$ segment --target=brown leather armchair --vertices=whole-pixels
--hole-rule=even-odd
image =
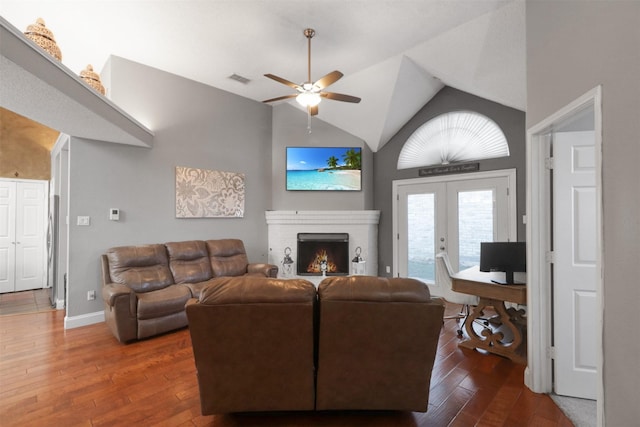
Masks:
[[[444,306],[440,300],[432,300],[427,285],[415,279],[354,276],[326,278],[319,286],[318,293],[320,309],[316,397],[316,410],[405,410],[426,412],[428,405],[431,373],[434,364],[439,336],[443,321]]]
[[[314,308],[316,300],[316,291],[314,285],[306,280],[296,279],[287,280],[246,276],[214,279],[202,292],[199,301],[193,299],[188,302],[186,309],[197,371],[202,415],[235,412],[295,410],[312,410],[314,406]]]

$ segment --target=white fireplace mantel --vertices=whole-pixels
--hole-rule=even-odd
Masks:
[[[378,240],[378,227],[380,212],[376,210],[342,211],[329,210],[325,211],[313,210],[315,211],[267,211],[265,215],[268,228],[269,262],[280,267],[280,275],[282,271],[282,264],[285,249],[290,247],[292,259],[297,263],[297,233],[316,233],[337,232],[349,234],[349,251],[350,257],[354,257],[356,248],[360,247],[362,251],[362,257],[366,261],[365,274],[374,276],[378,274],[377,250]],[[318,284],[322,276],[299,276]]]

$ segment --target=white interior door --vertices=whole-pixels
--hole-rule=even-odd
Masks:
[[[592,399],[597,399],[597,322],[596,279],[597,247],[595,155],[594,146],[595,137],[593,131],[555,133],[553,139],[554,175],[553,194],[554,206],[553,210],[554,227],[553,250],[555,255],[553,272],[554,306],[555,388],[556,394]]]
[[[45,284],[45,267],[46,263],[45,244],[46,211],[45,182],[17,182],[16,222],[16,262],[15,291],[43,288]]]
[[[10,292],[42,288],[45,283],[45,277],[46,255],[45,251],[46,201],[46,181],[7,181],[1,180],[0,185],[0,292]]]
[[[15,289],[15,218],[16,194],[16,186],[14,182],[0,180],[0,293],[13,292]]]
[[[401,181],[394,183],[397,217],[394,223],[397,236],[395,270],[396,276],[417,278],[428,284],[433,295],[441,296],[442,292],[435,283],[435,255],[441,251],[447,251],[454,270],[458,271],[479,264],[480,241],[501,241],[516,240],[515,213],[515,174],[505,173],[501,176],[488,176],[479,173],[475,178],[457,176]]]

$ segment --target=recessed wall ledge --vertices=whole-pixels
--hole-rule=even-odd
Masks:
[[[48,54],[2,17],[0,18],[0,103],[2,107],[63,133],[74,137],[146,147],[153,146],[153,133],[143,125],[108,99],[91,88],[69,69]]]

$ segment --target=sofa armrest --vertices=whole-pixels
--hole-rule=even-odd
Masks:
[[[118,297],[122,296],[126,296],[131,297],[133,292],[130,288],[125,285],[116,283],[108,283],[103,286],[102,291],[102,296],[106,304],[110,306],[114,306]]]
[[[124,343],[134,340],[138,337],[137,308],[137,297],[134,291],[126,285],[115,283],[106,283],[102,289],[102,295],[105,305],[105,321],[117,340]]]
[[[272,264],[258,263],[250,263],[247,267],[247,274],[261,274],[265,276],[265,277],[269,277],[276,278],[278,273],[278,266]]]

